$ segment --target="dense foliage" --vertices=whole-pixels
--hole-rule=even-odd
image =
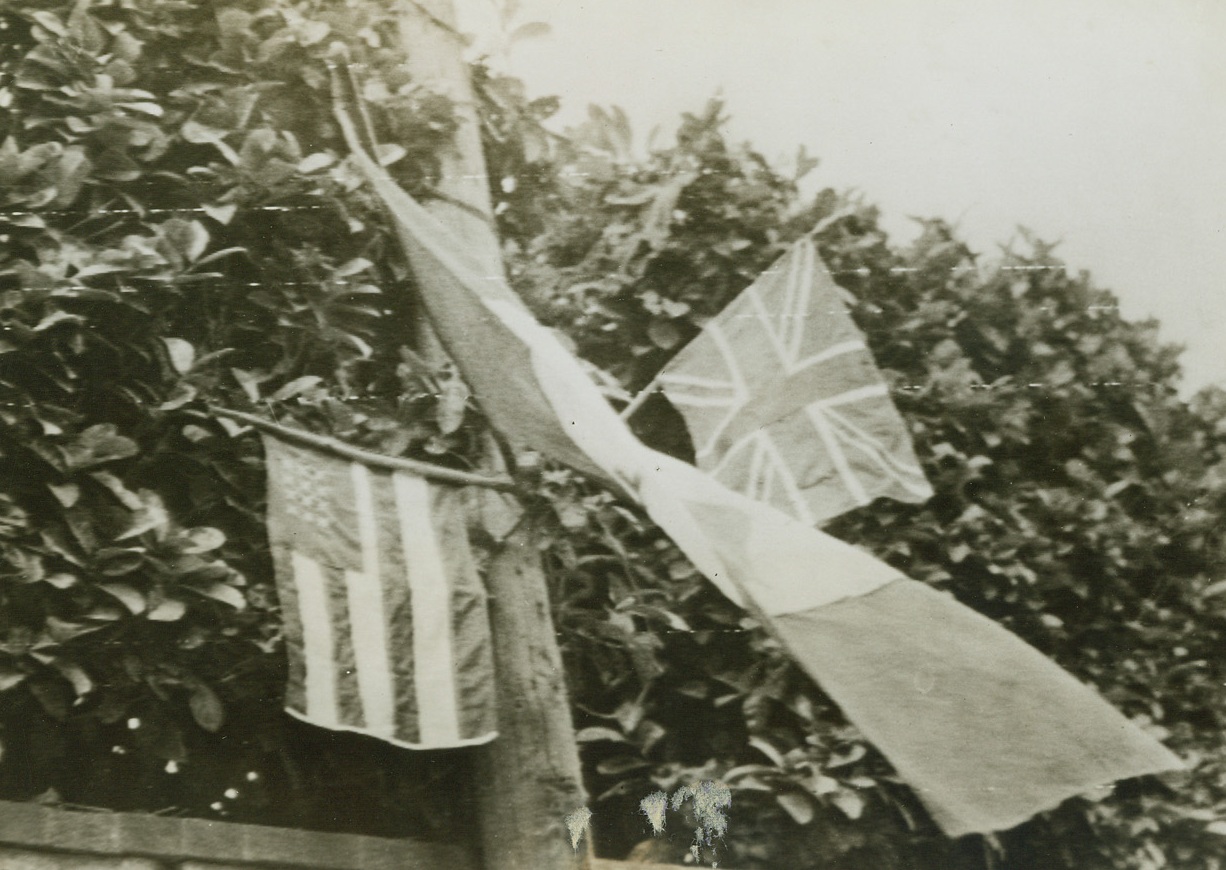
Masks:
[[[0,792],[3,796],[351,830],[446,836],[465,806],[442,804],[436,782],[463,780],[463,756],[419,756],[293,724],[280,714],[281,636],[261,520],[262,461],[256,437],[209,411],[209,404],[253,408],[384,452],[470,465],[484,424],[452,370],[429,367],[411,350],[411,285],[378,212],[346,164],[328,113],[327,56],[339,39],[363,66],[364,92],[393,172],[417,196],[431,196],[436,154],[453,129],[450,104],[403,79],[392,21],[377,3],[270,0],[201,4],[168,0],[27,0],[0,11],[0,563]],[[637,159],[621,113],[594,110],[590,122],[562,137],[540,127],[555,103],[528,99],[517,82],[477,69],[493,192],[514,284],[540,317],[570,337],[612,398],[628,396],[798,235],[812,226],[907,420],[938,496],[922,507],[881,502],[839,520],[832,530],[999,620],[1092,684],[1190,761],[1187,775],[1127,784],[1101,802],[1076,801],[998,839],[945,842],[888,767],[752,622],[720,597],[643,517],[571,472],[524,460],[520,472],[541,525],[601,846],[616,855],[648,836],[638,800],[707,777],[733,787],[731,822],[717,853],[722,866],[1216,868],[1226,825],[1223,531],[1226,502],[1226,396],[1209,392],[1190,405],[1178,399],[1175,352],[1156,343],[1153,325],[1123,321],[1110,294],[1066,270],[1047,245],[1028,239],[989,263],[935,221],[907,248],[889,244],[870,205],[828,190],[805,203],[793,179],[723,136],[718,104],[684,120],[674,146]],[[646,441],[684,456],[689,448],[676,415],[657,398],[634,421]]]
[[[5,9],[0,160],[3,258],[0,262],[0,461],[3,465],[3,739],[7,747],[0,783],[9,796],[45,795],[80,804],[196,813],[392,833],[446,828],[447,802],[423,798],[463,760],[398,753],[292,724],[278,712],[283,677],[280,626],[262,523],[262,461],[257,440],[210,412],[206,403],[311,417],[307,425],[380,449],[458,463],[466,450],[465,395],[451,373],[426,368],[404,347],[409,321],[397,259],[385,256],[381,220],[335,155],[326,60],[330,40],[344,40],[367,69],[367,98],[380,114],[386,139],[411,143],[393,154],[402,184],[427,193],[436,151],[452,130],[450,105],[414,89],[396,66],[393,22],[370,5],[154,2],[28,3]]]
[[[937,496],[922,508],[882,502],[838,520],[830,529],[997,619],[1077,674],[1193,762],[1190,778],[1122,785],[1113,800],[1067,807],[985,846],[1013,867],[1214,867],[1221,837],[1222,611],[1221,393],[1207,393],[1190,407],[1178,398],[1176,352],[1157,343],[1154,324],[1123,321],[1111,294],[1065,269],[1049,246],[1025,236],[991,263],[973,254],[940,222],[926,222],[918,239],[904,250],[889,245],[870,207],[826,191],[810,204],[796,203],[795,184],[722,136],[718,104],[682,123],[677,146],[636,164],[618,150],[616,115],[600,115],[573,136],[559,159],[582,182],[556,194],[514,256],[523,293],[544,317],[566,328],[582,351],[633,392],[801,231],[817,224],[819,248],[843,287],[913,433]],[[714,593],[656,535],[602,496],[579,489],[552,495],[562,528],[551,554],[559,562],[557,598],[596,784],[612,807],[652,786],[718,774],[750,802],[755,790],[809,830],[797,854],[773,853],[772,861],[793,866],[909,866],[928,847],[934,868],[988,859],[946,852],[885,766],[762,634]],[[643,437],[684,453],[675,413],[660,399],[635,418]]]

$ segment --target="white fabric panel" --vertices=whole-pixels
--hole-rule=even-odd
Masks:
[[[413,643],[420,736],[424,744],[456,743],[460,740],[451,632],[450,587],[431,516],[429,485],[424,479],[397,473],[392,476],[401,539],[412,601]]]
[[[356,503],[356,513],[363,571],[345,573],[356,673],[365,726],[374,736],[389,737],[394,733],[395,691],[389,656],[375,507],[369,471],[363,464],[351,463],[351,471]]]
[[[306,672],[305,689],[307,712],[311,719],[322,725],[339,723],[339,717],[335,665],[335,643],[331,612],[329,606],[326,580],[321,565],[295,551],[292,555],[292,573],[297,592],[303,635],[303,646]]]

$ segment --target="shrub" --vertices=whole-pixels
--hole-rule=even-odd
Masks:
[[[329,115],[327,58],[333,41],[344,42],[364,69],[364,95],[398,181],[428,199],[453,122],[450,103],[403,78],[392,24],[381,5],[297,0],[203,4],[166,0],[24,0],[0,12],[0,572],[0,792],[3,796],[397,835],[458,836],[465,813],[464,753],[414,754],[292,723],[281,714],[282,638],[262,522],[262,458],[254,436],[209,409],[246,406],[383,452],[463,467],[473,464],[485,424],[453,370],[426,365],[412,350],[412,285],[380,213],[343,160]],[[831,530],[992,616],[1058,660],[1190,760],[1188,775],[1126,784],[1104,802],[1075,801],[999,839],[943,840],[887,765],[752,621],[721,598],[643,517],[573,473],[524,459],[519,476],[539,517],[590,788],[606,852],[624,852],[647,834],[637,800],[709,776],[735,789],[724,865],[924,867],[1214,867],[1224,823],[1222,511],[1226,506],[1226,393],[1208,392],[1189,405],[1178,399],[1176,353],[1156,343],[1153,325],[1123,321],[1110,294],[1064,268],[1049,246],[1030,238],[988,263],[936,220],[907,248],[889,243],[870,205],[830,190],[802,203],[796,182],[723,135],[720,105],[684,118],[676,145],[637,159],[624,115],[605,109],[563,137],[541,128],[557,101],[528,99],[519,83],[476,68],[492,187],[513,283],[540,317],[569,336],[611,398],[634,391],[797,236],[822,220],[818,238],[910,426],[937,496],[923,507],[878,503],[840,519]],[[689,450],[678,416],[656,399],[634,421],[645,440],[682,456]]]

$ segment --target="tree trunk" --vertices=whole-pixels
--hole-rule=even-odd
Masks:
[[[531,526],[520,524],[521,510],[503,496],[488,492],[482,495],[486,523],[503,541],[490,563],[488,580],[499,707],[499,738],[475,751],[474,770],[484,870],[576,870],[590,865],[590,838],[585,836],[577,851],[572,847],[566,817],[586,803],[559,651],[550,614],[546,577]],[[409,0],[399,3],[402,42],[408,72],[414,81],[455,100],[460,122],[452,152],[442,155],[441,193],[453,201],[437,200],[428,205],[435,216],[470,242],[491,276],[504,274],[492,210],[475,104],[451,0]],[[443,354],[427,328],[421,337],[422,351],[437,359]],[[491,464],[500,471],[496,450],[491,451]]]

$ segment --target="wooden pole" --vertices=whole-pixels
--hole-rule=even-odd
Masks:
[[[502,491],[515,491],[515,483],[509,476],[476,474],[410,459],[388,456],[357,448],[336,439],[295,428],[281,425],[252,414],[210,405],[210,413],[246,424],[283,439],[320,450],[341,458],[361,463],[368,466],[394,472],[401,471],[431,480],[462,486],[486,487]]]
[[[565,818],[586,803],[560,655],[551,618],[546,577],[533,531],[512,501],[487,490],[481,494],[487,527],[504,539],[489,564],[488,581],[499,705],[499,738],[473,750],[483,867],[489,870],[587,870],[591,856],[590,837],[585,836],[578,849],[573,849]],[[427,206],[441,222],[466,239],[491,275],[505,274],[493,218],[475,101],[451,0],[397,0],[402,46],[411,80],[455,100],[460,121],[452,150],[442,155],[440,190],[446,197]],[[421,350],[438,359],[442,354],[433,336],[426,336]],[[497,450],[491,450],[491,472],[503,472]]]

